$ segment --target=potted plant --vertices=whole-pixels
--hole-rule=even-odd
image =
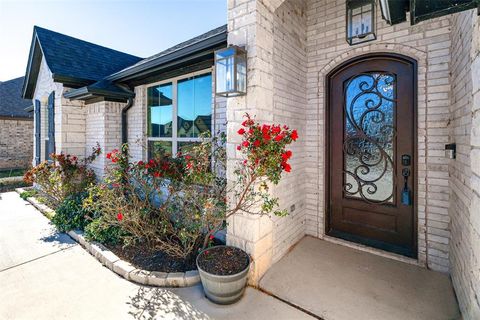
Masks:
[[[278,184],[281,178],[282,172],[291,172],[291,167],[288,161],[293,153],[285,148],[298,138],[296,130],[290,130],[287,126],[258,124],[246,113],[246,119],[237,133],[243,138],[237,149],[244,156],[234,172],[236,179],[233,188],[225,193],[233,198],[227,206],[227,198],[220,214],[213,215],[214,219],[207,219],[212,223],[206,223],[209,228],[204,244],[204,248],[213,234],[223,227],[223,223],[230,217],[238,213],[259,215],[274,214],[278,216],[283,216],[287,214],[286,210],[275,210],[278,206],[278,198],[272,198],[268,191],[268,183]],[[228,304],[233,303],[241,298],[245,288],[250,267],[250,258],[247,253],[240,249],[230,246],[216,246],[203,250],[197,257],[196,261],[200,276],[206,296],[212,301],[219,304]],[[195,167],[191,164],[190,169]]]

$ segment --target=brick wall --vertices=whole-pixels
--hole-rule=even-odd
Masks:
[[[465,319],[480,319],[480,223],[480,115],[480,40],[479,20],[475,9],[452,16],[452,49],[451,75],[450,136],[450,142],[455,142],[457,146],[457,155],[455,160],[450,160],[449,172],[451,193],[449,210],[451,218],[450,226],[452,235],[450,246],[451,272],[453,282],[462,312]]]
[[[256,265],[251,277],[251,283],[255,282],[272,263],[280,258],[302,232],[322,238],[325,232],[324,159],[325,76],[336,66],[353,57],[373,52],[393,52],[414,58],[418,64],[417,126],[418,130],[418,263],[443,272],[449,272],[450,215],[448,209],[450,196],[448,168],[450,163],[444,156],[444,144],[449,141],[450,92],[451,16],[434,19],[411,27],[408,22],[389,27],[381,17],[380,9],[377,4],[376,41],[349,47],[345,39],[345,0],[321,0],[304,2],[295,0],[236,0],[229,1],[228,12],[229,43],[246,46],[248,58],[248,96],[228,99],[227,108],[229,143],[227,154],[229,158],[228,177],[233,179],[232,171],[239,156],[234,148],[238,140],[235,134],[245,110],[255,114],[260,121],[292,123],[300,127],[301,133],[296,152],[302,168],[287,178],[273,193],[282,199],[282,208],[289,208],[289,204],[306,202],[298,217],[305,215],[305,227],[301,227],[302,217],[294,222],[267,221],[239,215],[229,221],[228,242],[248,250],[256,260]],[[303,66],[305,53],[307,66],[306,71]],[[283,235],[287,229],[291,234]]]
[[[41,104],[41,161],[45,160],[45,139],[47,138],[48,126],[47,107],[48,97],[52,91],[55,91],[55,153],[68,153],[83,157],[85,152],[85,110],[83,107],[83,102],[77,101],[73,101],[63,98],[63,94],[70,89],[65,87],[60,83],[53,82],[52,74],[47,65],[44,59],[42,60],[35,89],[33,96],[33,100],[39,100]],[[34,148],[32,154],[32,164],[34,160],[35,140],[34,138]],[[32,129],[32,136],[34,136],[34,130]]]
[[[128,129],[128,140],[131,156],[134,161],[144,160],[145,157],[146,135],[147,128],[146,123],[147,102],[146,97],[146,86],[135,86],[135,98],[132,106],[127,113]]]
[[[30,119],[14,119],[16,118],[8,119],[4,119],[0,118],[0,169],[25,168],[30,167],[32,159],[33,138],[32,134],[33,130],[33,121]]]
[[[307,16],[307,41],[308,73],[307,96],[308,100],[307,119],[307,158],[306,165],[308,169],[307,210],[307,233],[319,237],[324,237],[324,207],[325,203],[324,190],[325,101],[324,80],[330,70],[352,57],[372,52],[395,52],[414,58],[418,63],[418,184],[418,233],[419,263],[426,264],[433,269],[447,272],[449,268],[449,240],[450,236],[448,208],[449,198],[448,175],[448,161],[444,156],[444,145],[449,139],[448,123],[449,119],[450,87],[449,71],[450,65],[450,17],[439,18],[411,26],[409,22],[389,27],[381,17],[380,9],[378,4],[376,10],[377,26],[377,40],[349,47],[345,39],[345,1],[308,1]]]
[[[55,98],[55,123],[57,124],[61,119],[61,114],[58,112],[60,108],[58,102],[61,98],[61,93],[63,90],[63,85],[59,83],[55,83],[52,78],[52,74],[47,65],[45,60],[42,57],[42,60],[33,97],[33,103],[36,100],[40,101],[41,105],[41,112],[40,116],[41,128],[40,132],[41,138],[41,144],[40,148],[41,152],[41,161],[45,160],[45,139],[47,136],[47,130],[48,126],[47,119],[47,107],[48,97],[52,91],[56,91]],[[35,133],[33,128],[31,132],[33,140],[32,161],[33,166],[35,163],[35,153],[36,143],[34,135]],[[55,135],[56,142],[61,139],[60,130],[56,130]],[[38,121],[34,116],[34,122]]]
[[[307,195],[305,181],[308,175],[307,169],[304,165],[305,157],[306,141],[305,137],[307,133],[306,120],[307,99],[306,94],[307,72],[307,37],[306,0],[292,0],[284,3],[275,11],[273,23],[273,74],[274,84],[273,93],[274,115],[273,122],[287,125],[298,130],[300,139],[292,145],[292,149],[294,156],[291,161],[292,172],[284,175],[282,182],[275,188],[274,192],[281,196],[279,205],[283,208],[288,208],[290,213],[286,218],[273,217],[274,226],[273,231],[273,263],[281,258],[287,250],[305,235],[305,227]]]
[[[98,103],[89,104],[84,107],[86,111],[86,143],[84,147],[85,156],[89,156],[91,154],[92,150],[98,143],[102,150],[102,154],[89,166],[94,170],[97,177],[102,177],[109,162],[106,158],[106,154],[110,152],[114,149],[120,149],[121,145],[121,112],[125,104],[121,103],[103,101]]]

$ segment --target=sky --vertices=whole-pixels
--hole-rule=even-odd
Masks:
[[[35,25],[94,43],[141,57],[148,57],[176,44],[189,39],[226,23],[227,6],[227,0],[35,0],[0,0],[0,82],[23,76],[25,72],[32,37],[33,27]]]

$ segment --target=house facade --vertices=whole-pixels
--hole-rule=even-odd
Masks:
[[[0,83],[0,170],[16,169],[18,168],[22,169],[30,166],[33,147],[33,140],[31,135],[33,128],[33,118],[32,114],[29,110],[32,105],[31,100],[21,99],[21,92],[23,81],[22,77]]]
[[[107,152],[129,142],[132,160],[146,160],[160,148],[175,154],[185,145],[198,141],[198,135],[206,130],[227,132],[227,177],[231,178],[240,153],[235,149],[241,138],[236,133],[246,111],[266,123],[282,123],[298,130],[300,138],[293,146],[292,170],[272,192],[279,197],[281,209],[289,210],[289,216],[284,218],[237,215],[228,221],[227,242],[250,252],[254,262],[250,278],[253,285],[304,236],[308,235],[423,267],[450,274],[464,317],[472,320],[480,316],[480,154],[480,26],[476,8],[413,21],[402,9],[394,8],[395,1],[374,2],[365,12],[372,12],[373,36],[352,46],[346,39],[351,22],[345,0],[233,0],[228,2],[228,24],[145,59],[132,56],[40,28],[35,28],[24,87],[24,96],[35,102],[35,139],[34,163],[48,159],[48,152],[61,152],[87,156],[97,143]],[[244,47],[247,53],[247,94],[223,99],[215,95],[214,52],[229,45]],[[91,165],[100,177],[107,165],[101,156]]]
[[[300,140],[293,148],[292,171],[273,192],[280,198],[282,207],[290,210],[290,216],[284,219],[253,218],[249,216],[236,216],[230,221],[228,241],[252,253],[256,262],[254,280],[258,279],[302,237],[309,235],[451,274],[463,316],[468,319],[480,318],[480,213],[478,209],[480,197],[479,137],[480,79],[480,40],[479,17],[476,9],[434,18],[412,25],[403,11],[403,22],[389,25],[382,16],[381,8],[392,1],[381,1],[375,4],[375,40],[350,46],[346,41],[347,19],[347,1],[313,0],[259,0],[229,1],[228,13],[229,43],[246,47],[248,58],[248,86],[246,96],[228,99],[228,134],[240,125],[242,112],[247,111],[266,122],[285,123],[299,130]],[[365,94],[362,108],[368,115],[366,101],[371,99],[370,109],[377,109],[377,117],[352,114],[352,96]],[[403,169],[409,169],[407,184],[411,199],[404,205],[402,197],[404,182]],[[238,158],[234,148],[237,137],[230,133],[229,155],[232,163]],[[454,143],[456,147],[456,159],[446,158],[444,145]],[[405,106],[393,116],[397,123],[388,123],[388,109]],[[380,170],[372,163],[381,160],[385,165]],[[410,164],[403,163],[402,155],[408,156]],[[396,133],[389,131],[394,124]]]

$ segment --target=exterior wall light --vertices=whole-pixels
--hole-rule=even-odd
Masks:
[[[242,48],[233,45],[223,49],[219,50],[215,52],[215,72],[216,76],[215,83],[215,92],[217,96],[228,97],[242,96],[246,94],[247,86],[246,84],[247,80],[247,65],[246,67],[247,60],[246,51]]]
[[[346,33],[346,39],[349,45],[353,45],[366,42],[371,41],[376,39],[375,28],[375,0],[347,0],[346,11],[346,26],[347,24]]]

